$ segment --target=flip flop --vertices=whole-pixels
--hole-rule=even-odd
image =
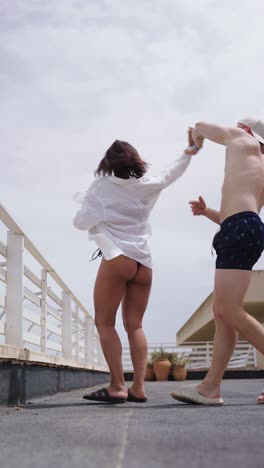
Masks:
[[[261,392],[259,396],[257,398],[257,403],[260,404],[264,404],[264,392]],[[261,398],[261,400],[258,399]]]
[[[127,401],[129,402],[142,403],[147,402],[147,398],[145,397],[142,398],[134,396],[131,392],[129,388],[128,390],[128,396]]]
[[[111,396],[107,389],[106,388],[102,388],[98,390],[89,394],[84,394],[83,399],[95,401],[100,402],[105,402],[117,404],[123,403],[127,402],[127,399],[125,398]]]
[[[210,398],[203,396],[202,395],[198,393],[196,385],[191,385],[187,386],[180,387],[176,392],[172,392],[170,395],[175,399],[181,402],[193,404],[207,405],[218,406],[222,406],[224,402],[225,401],[221,398]]]

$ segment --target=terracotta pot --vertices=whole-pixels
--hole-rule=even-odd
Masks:
[[[147,365],[146,370],[145,377],[145,381],[154,381],[155,379],[155,374],[153,369],[153,365]]]
[[[153,367],[154,375],[156,370],[156,365],[157,359],[154,359],[153,362]]]
[[[174,366],[173,372],[173,376],[175,381],[182,381],[186,380],[187,372],[187,370],[185,366]]]
[[[154,371],[158,382],[159,381],[167,381],[169,376],[171,365],[171,364],[169,360],[165,358],[166,359],[155,359],[153,365]]]

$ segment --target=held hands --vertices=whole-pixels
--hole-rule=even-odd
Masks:
[[[205,215],[207,210],[207,207],[205,202],[201,195],[200,197],[199,195],[199,199],[194,201],[190,201],[189,204],[191,208],[192,212],[194,216],[203,215]]]
[[[189,155],[196,155],[203,145],[204,138],[200,137],[198,137],[194,139],[193,134],[194,129],[191,127],[189,127],[188,132],[188,142],[189,146],[185,149],[185,153]]]

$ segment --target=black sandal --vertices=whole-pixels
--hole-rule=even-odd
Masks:
[[[142,403],[147,402],[147,398],[146,397],[140,398],[133,395],[132,394],[129,388],[128,391],[128,396],[127,401],[129,402]]]
[[[127,402],[127,398],[117,397],[111,396],[106,388],[102,388],[94,392],[93,392],[89,394],[84,394],[83,399],[95,401],[100,402],[105,402],[118,404],[119,403],[123,403]]]

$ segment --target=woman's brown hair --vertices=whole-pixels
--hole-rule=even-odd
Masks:
[[[142,177],[146,173],[147,169],[147,163],[143,161],[134,147],[128,143],[120,140],[115,140],[113,144],[107,150],[104,157],[99,164],[95,174],[99,176],[104,176],[113,174],[117,177],[125,179],[134,178],[132,177],[138,178]]]

